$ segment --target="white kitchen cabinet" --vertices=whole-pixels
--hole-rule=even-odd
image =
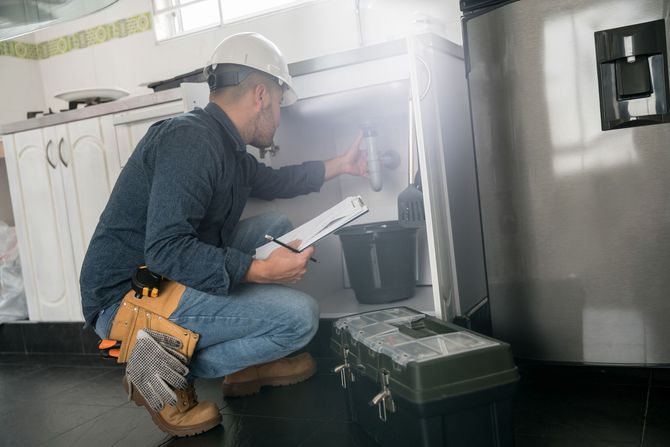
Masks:
[[[30,130],[5,137],[7,167],[14,214],[30,320],[64,321],[81,319],[81,311],[77,300],[79,296],[69,232],[62,178],[62,170],[57,153],[55,128]]]
[[[99,117],[5,136],[7,167],[20,251],[30,319],[44,321],[82,321],[78,276],[85,251],[120,169],[111,117]]]

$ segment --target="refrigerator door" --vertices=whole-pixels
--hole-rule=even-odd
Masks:
[[[670,9],[667,0],[567,0],[541,1],[519,0],[465,20],[464,32],[486,261],[494,336],[511,343],[516,356],[549,361],[646,365],[670,363],[670,296],[670,274],[670,125],[654,118],[640,127],[629,127],[632,115],[659,116],[666,110],[658,101],[648,101],[648,95],[664,96],[660,73],[667,73],[667,54],[663,59],[663,70],[658,70],[659,53],[645,52],[648,61],[636,68],[625,64],[635,62],[634,33],[622,32],[622,55],[598,58],[596,33],[663,20],[666,41],[652,50],[667,46]],[[599,69],[604,77],[607,62],[617,73],[609,80],[619,82],[619,91],[610,85],[613,106],[600,98]],[[634,110],[616,101],[636,101]],[[634,60],[612,63],[618,56]],[[620,83],[633,78],[631,87]]]

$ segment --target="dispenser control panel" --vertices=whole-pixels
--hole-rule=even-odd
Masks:
[[[661,20],[595,32],[595,40],[600,97],[602,129],[605,130],[670,122],[670,99],[668,85],[668,59],[666,43],[665,21]]]

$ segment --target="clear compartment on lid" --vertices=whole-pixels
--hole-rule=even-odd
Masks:
[[[497,342],[466,332],[452,332],[454,333],[441,334],[424,338],[408,343],[396,345],[388,350],[384,349],[382,352],[388,353],[396,363],[403,365],[413,361],[420,362],[437,358],[445,357],[463,352],[475,350],[499,344]]]
[[[374,324],[368,325],[360,328],[356,331],[351,331],[352,337],[356,340],[365,344],[368,345],[367,340],[375,336],[383,334],[394,333],[399,332],[399,329],[395,326],[385,323],[376,323]]]
[[[415,339],[398,331],[398,332],[385,333],[371,337],[364,343],[371,349],[376,352],[385,354],[392,356],[395,352],[394,347],[397,345],[415,341]]]
[[[382,322],[386,322],[398,320],[404,320],[413,321],[413,319],[419,319],[424,317],[424,314],[409,309],[403,308],[391,308],[378,311],[371,312],[364,314],[366,317]]]
[[[416,340],[411,342],[397,345],[395,347],[391,348],[390,355],[394,362],[401,365],[405,365],[410,362],[416,361],[418,362],[432,359],[442,356],[439,352],[423,344],[420,341]]]
[[[422,339],[421,343],[439,352],[444,356],[456,354],[462,352],[474,350],[497,344],[487,339],[471,334],[464,332],[453,332],[455,333],[442,334]]]
[[[370,318],[364,315],[359,315],[338,319],[334,324],[335,328],[340,329],[349,329],[352,333],[355,332],[362,327],[377,323],[378,321]]]
[[[378,311],[369,312],[361,316],[380,322],[384,322],[398,326],[402,325],[411,326],[413,322],[423,319],[426,315],[409,309],[403,308],[391,308]]]
[[[347,330],[353,335],[357,334],[363,327],[380,323],[387,323],[396,326],[404,325],[409,326],[415,321],[417,321],[425,317],[424,314],[405,308],[391,308],[386,310],[375,311],[343,318],[339,319],[334,323],[334,327],[338,330]],[[360,337],[353,337],[357,339]]]

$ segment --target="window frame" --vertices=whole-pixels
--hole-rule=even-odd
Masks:
[[[327,0],[295,0],[295,2],[266,9],[253,13],[238,17],[229,21],[224,20],[224,7],[223,2],[232,0],[219,0],[221,16],[221,26],[223,27],[253,20],[254,19],[269,16],[299,8],[309,4],[321,3]]]
[[[217,0],[216,2],[219,9],[219,23],[215,25],[210,25],[190,31],[172,35],[163,39],[159,39],[156,26],[156,17],[174,11],[179,14],[178,20],[181,21],[181,8],[206,1],[207,0],[194,0],[188,3],[156,10],[156,0],[151,0],[151,19],[153,20],[154,36],[157,45],[174,40],[192,36],[218,28],[224,28],[228,26],[248,22],[255,19],[283,13],[311,4],[322,3],[328,0],[297,0],[293,3],[277,6],[239,17],[229,21],[225,21],[223,14],[225,0]]]
[[[164,39],[159,39],[157,32],[156,21],[156,17],[169,14],[171,11],[175,16],[176,21],[183,29],[183,25],[181,13],[183,8],[199,3],[203,3],[209,0],[193,0],[184,4],[180,4],[181,0],[175,0],[180,3],[178,5],[156,10],[156,0],[151,0],[151,11],[154,31],[154,35],[157,44],[161,44],[173,40],[198,34],[215,28],[222,27],[223,23],[222,9],[221,0],[216,0],[216,4],[218,8],[218,23],[208,25],[192,30],[175,33]]]

